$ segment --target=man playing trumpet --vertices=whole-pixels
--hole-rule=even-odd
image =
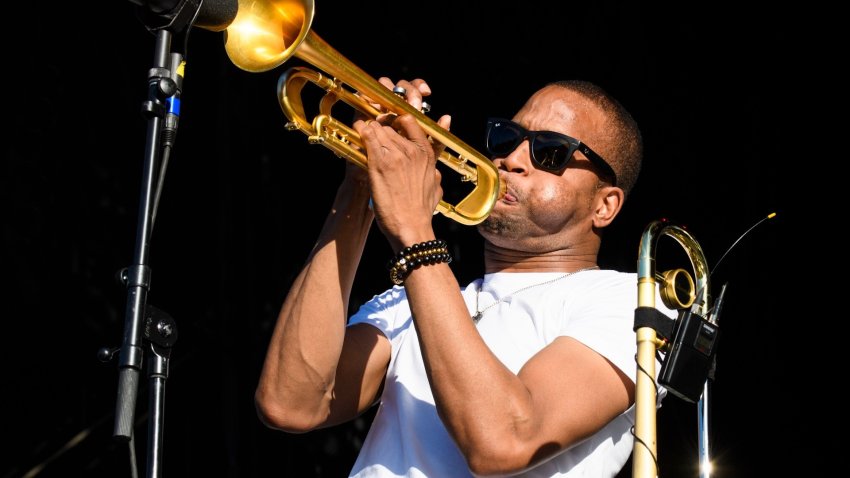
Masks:
[[[598,268],[597,259],[604,231],[618,216],[640,170],[643,142],[637,124],[623,106],[596,85],[576,80],[543,85],[512,118],[492,118],[487,126],[487,150],[506,188],[486,219],[476,227],[484,239],[484,274],[467,285],[459,285],[451,268],[451,256],[447,241],[434,235],[433,214],[443,192],[435,159],[440,152],[410,114],[354,124],[369,160],[365,169],[350,164],[313,250],[282,305],[256,392],[256,402],[261,419],[272,428],[298,433],[345,423],[374,406],[379,407],[350,477],[458,477],[481,475],[515,475],[533,477],[616,476],[632,454],[636,374],[634,321],[637,275]],[[348,318],[350,292],[368,234],[375,222],[396,254],[388,263],[392,287],[374,296]],[[431,90],[423,80],[392,82],[381,80],[387,87],[404,87],[406,100],[418,109]],[[437,122],[447,130],[450,119],[445,115]]]

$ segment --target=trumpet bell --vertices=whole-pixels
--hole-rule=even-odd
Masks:
[[[269,71],[282,64],[294,55],[308,34],[314,17],[314,2],[310,0],[238,0],[238,11],[233,21],[224,32],[225,51],[233,64],[246,71],[255,73]]]

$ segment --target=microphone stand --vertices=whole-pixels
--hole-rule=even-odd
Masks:
[[[162,184],[168,157],[176,132],[182,76],[183,54],[170,52],[173,35],[179,35],[184,45],[191,27],[200,7],[200,3],[190,1],[183,5],[177,14],[169,18],[156,16],[145,10],[139,12],[149,30],[156,34],[153,66],[147,74],[148,98],[143,104],[142,112],[148,121],[133,265],[121,271],[120,280],[128,287],[123,342],[119,349],[101,353],[101,359],[109,359],[120,349],[118,388],[113,438],[130,446],[132,476],[136,476],[135,451],[133,441],[134,420],[139,382],[144,354],[148,352],[149,402],[149,417],[147,459],[147,477],[159,477],[162,473],[162,454],[164,419],[165,382],[167,378],[171,351],[178,335],[176,322],[169,315],[147,303],[151,272],[148,261],[158,198],[156,183]]]

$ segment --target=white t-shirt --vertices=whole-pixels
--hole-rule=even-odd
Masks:
[[[559,279],[564,273],[493,273],[472,282],[462,292],[471,316],[478,310],[486,309],[477,326],[482,337],[496,356],[516,374],[529,358],[560,336],[570,336],[598,352],[623,371],[634,383],[636,372],[636,339],[634,331],[634,312],[637,306],[637,274],[608,270],[589,270]],[[438,416],[424,367],[417,336],[404,289],[397,286],[371,299],[350,319],[349,324],[369,323],[381,330],[391,342],[392,354],[378,410],[350,476],[359,478],[374,477],[416,477],[447,478],[472,476],[465,460]],[[516,476],[529,477],[597,477],[615,476],[628,460],[633,448],[634,405],[598,432],[579,444]],[[655,306],[673,319],[677,312],[666,309],[658,298]],[[666,391],[660,387],[659,404]],[[476,309],[476,292],[480,289],[478,304]]]

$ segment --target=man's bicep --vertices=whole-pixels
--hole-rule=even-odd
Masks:
[[[360,323],[347,327],[343,346],[336,375],[331,411],[328,424],[333,425],[345,422],[356,417],[375,403],[381,390],[391,355],[390,343],[386,336],[374,326],[364,323]]]
[[[519,376],[529,390],[536,410],[537,435],[534,439],[542,445],[557,443],[562,449],[571,446],[590,436],[629,408],[634,399],[634,384],[621,370],[597,352],[571,337],[560,337],[529,360],[519,372]]]

